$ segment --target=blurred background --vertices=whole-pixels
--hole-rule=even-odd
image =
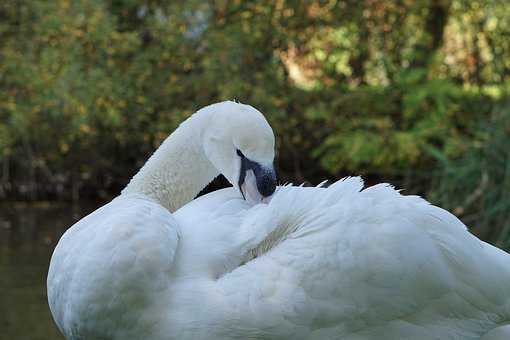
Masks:
[[[384,181],[405,189],[404,194],[419,194],[459,216],[477,236],[504,249],[510,249],[510,4],[505,0],[430,0],[246,1],[234,0],[169,2],[161,0],[20,0],[0,2],[0,323],[0,339],[61,339],[51,320],[44,290],[49,257],[59,237],[71,223],[115,196],[159,144],[183,120],[204,105],[233,98],[256,107],[266,115],[278,138],[277,166],[282,182],[317,184],[325,179],[337,179],[347,175],[363,175],[368,184]],[[217,180],[208,190],[225,185],[225,181]]]

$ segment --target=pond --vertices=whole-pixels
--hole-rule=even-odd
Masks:
[[[49,262],[54,247],[65,230],[76,221],[102,204],[98,202],[84,204],[78,207],[70,204],[41,202],[35,203],[11,203],[0,203],[0,339],[48,340],[63,339],[53,321],[48,307],[46,293],[46,279]]]

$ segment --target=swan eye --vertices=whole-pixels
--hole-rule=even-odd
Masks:
[[[239,157],[244,158],[245,158],[244,154],[238,149],[236,149],[236,152]]]

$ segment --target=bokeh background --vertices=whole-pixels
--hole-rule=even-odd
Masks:
[[[59,237],[72,222],[115,196],[167,135],[184,119],[204,105],[232,98],[262,110],[273,127],[278,139],[278,167],[281,181],[316,183],[349,175],[363,175],[369,184],[385,181],[405,189],[405,194],[419,194],[459,216],[479,238],[510,250],[510,3],[506,0],[428,0],[248,1],[232,0],[204,1],[122,0],[17,0],[0,2],[0,339],[60,339],[46,306],[45,280],[49,257]],[[210,189],[225,185],[220,179]]]

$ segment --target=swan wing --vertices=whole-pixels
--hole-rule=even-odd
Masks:
[[[161,206],[142,197],[130,196],[120,196],[73,225],[61,238],[52,256],[47,280],[48,298],[51,311],[59,328],[68,339],[100,339],[132,338],[131,330],[136,326],[137,331],[136,336],[141,336],[145,328],[149,332],[158,321],[158,315],[154,311],[157,304],[154,298],[160,296],[167,289],[179,237],[177,223],[170,213]]]
[[[363,185],[360,179],[350,178],[325,189],[295,188],[284,188],[277,193],[265,211],[267,218],[256,217],[263,223],[271,220],[285,230],[281,235],[275,234],[254,251],[255,258],[224,276],[217,283],[223,295],[225,320],[233,320],[228,334],[241,334],[245,329],[256,330],[258,335],[277,338],[312,339],[478,339],[488,331],[508,322],[510,307],[510,255],[475,238],[456,217],[416,196],[402,196],[389,185],[384,184],[361,190]]]

